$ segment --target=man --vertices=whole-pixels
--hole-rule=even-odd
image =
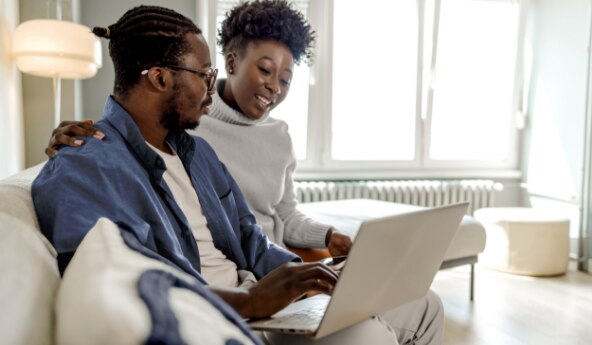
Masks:
[[[211,148],[203,139],[189,136],[184,130],[198,126],[200,117],[208,112],[217,72],[212,68],[208,47],[198,28],[187,18],[171,10],[152,6],[140,6],[127,12],[112,26],[92,29],[96,35],[110,39],[109,50],[115,69],[114,94],[107,99],[103,119],[95,124],[105,135],[102,141],[91,139],[81,148],[64,148],[59,155],[49,161],[33,184],[32,195],[42,230],[58,252],[58,264],[62,274],[84,236],[100,217],[106,217],[131,230],[146,247],[158,253],[206,284],[245,318],[270,316],[310,290],[330,294],[338,275],[324,264],[298,264],[299,258],[269,241],[262,232],[248,208],[239,189]],[[350,327],[350,332],[367,327],[369,332],[398,343],[387,325],[373,323],[369,326]],[[254,283],[247,288],[241,288],[249,281]],[[338,335],[332,343],[340,341]]]

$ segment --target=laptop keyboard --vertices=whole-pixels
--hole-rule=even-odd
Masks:
[[[303,325],[314,325],[319,324],[325,312],[327,306],[325,303],[320,305],[316,305],[306,309],[286,315],[275,317],[269,323],[295,323]]]

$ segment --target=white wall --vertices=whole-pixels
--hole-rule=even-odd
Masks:
[[[528,61],[531,56],[531,70],[527,62],[526,75],[530,72],[527,110],[528,126],[525,135],[523,170],[528,193],[526,202],[534,207],[564,214],[572,217],[572,227],[570,233],[572,240],[572,254],[577,252],[575,243],[579,233],[579,220],[582,185],[582,175],[584,152],[584,127],[586,111],[588,62],[589,58],[588,43],[590,31],[590,0],[532,0],[525,2],[529,5],[526,26],[525,53]]]
[[[24,166],[24,149],[23,126],[23,119],[21,106],[20,77],[11,57],[11,40],[12,34],[18,23],[18,4],[17,0],[0,0],[0,83],[1,87],[0,98],[0,149],[0,179],[20,171]]]

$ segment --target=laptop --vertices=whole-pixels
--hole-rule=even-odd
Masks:
[[[332,296],[319,295],[293,303],[269,318],[249,321],[251,329],[296,334],[306,334],[316,339],[324,337],[354,324],[422,297],[427,293],[449,246],[468,207],[468,202],[446,206],[419,210],[406,213],[363,221],[360,227],[338,281],[334,288]]]

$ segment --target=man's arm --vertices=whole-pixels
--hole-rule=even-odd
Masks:
[[[67,154],[59,160],[55,159],[48,161],[33,183],[31,192],[36,212],[42,232],[52,244],[58,253],[58,266],[62,274],[81,241],[100,216],[109,216],[113,218],[109,211],[113,211],[109,199],[113,189],[103,184],[104,177],[96,163],[97,159],[94,155],[83,155],[76,157]],[[93,157],[86,160],[86,156]]]

